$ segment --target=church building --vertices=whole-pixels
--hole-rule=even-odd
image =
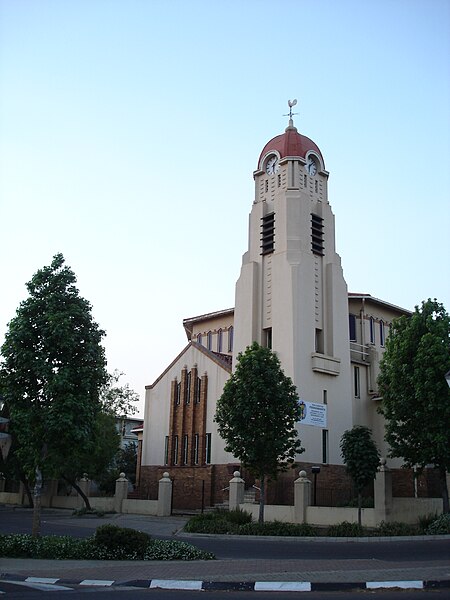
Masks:
[[[268,502],[282,504],[291,502],[293,491],[292,483],[301,468],[309,474],[313,466],[320,467],[318,483],[325,504],[342,501],[349,487],[339,448],[342,434],[356,424],[369,426],[382,456],[387,456],[382,417],[376,412],[380,402],[376,383],[380,360],[392,320],[410,312],[367,294],[348,293],[335,243],[335,222],[328,196],[328,174],[322,152],[312,140],[299,133],[293,122],[291,109],[288,126],[283,133],[268,141],[259,155],[254,173],[255,193],[249,219],[248,247],[243,255],[241,271],[235,290],[235,307],[185,319],[183,323],[188,343],[159,377],[146,390],[139,488],[142,497],[156,498],[158,481],[166,470],[174,482],[173,508],[198,508],[222,502],[227,496],[228,483],[236,469],[241,470],[250,492],[255,481],[241,467],[237,459],[225,451],[214,420],[217,401],[235,365],[238,354],[254,341],[270,348],[278,355],[283,369],[296,385],[303,410],[297,433],[306,452],[298,456],[296,469],[283,474],[268,487]]]

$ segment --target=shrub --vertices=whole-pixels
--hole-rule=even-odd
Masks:
[[[105,511],[96,509],[87,509],[85,505],[84,507],[83,507],[79,509],[75,509],[72,514],[73,514],[73,516],[81,517],[86,515],[91,516],[102,517],[105,515]]]
[[[185,531],[191,533],[227,534],[237,533],[240,526],[227,520],[225,516],[225,511],[221,512],[211,513],[206,513],[202,515],[196,515],[189,520],[185,527]]]
[[[154,539],[156,540],[151,540],[144,555],[144,560],[211,560],[216,557],[212,554],[199,549],[185,542]]]
[[[360,537],[366,535],[365,529],[357,523],[352,523],[345,521],[338,524],[330,526],[327,531],[327,535],[331,537]]]
[[[294,524],[277,521],[265,522],[261,524],[257,523],[248,523],[240,526],[239,531],[239,535],[254,535],[277,536],[316,536],[316,531],[312,526],[307,524]]]
[[[418,519],[418,524],[419,532],[422,534],[426,534],[428,528],[431,524],[437,518],[437,514],[435,513],[430,513],[430,514],[423,516]]]
[[[125,528],[110,524],[106,524],[97,528],[94,536],[95,544],[103,547],[120,555],[121,553],[125,556],[136,555],[136,558],[143,558],[151,537],[149,534],[129,528]]]
[[[438,517],[431,523],[426,531],[427,535],[435,535],[450,534],[450,513],[444,513]]]
[[[401,522],[386,522],[382,521],[378,526],[373,533],[373,535],[378,536],[407,536],[418,535],[419,532],[417,526]]]
[[[137,559],[152,560],[210,560],[215,558],[213,554],[201,550],[189,544],[177,541],[155,540],[149,540],[142,556],[138,556],[134,550],[126,552],[121,549],[109,549],[102,545],[97,544],[94,536],[86,539],[77,539],[66,536],[51,536],[33,537],[28,534],[15,534],[11,535],[0,535],[0,556],[14,558],[26,558],[62,560],[70,559],[75,560],[85,559],[90,560],[133,560]]]
[[[248,512],[239,508],[228,511],[220,510],[219,509],[218,514],[222,515],[228,522],[233,523],[237,525],[241,525],[252,522],[252,515]]]

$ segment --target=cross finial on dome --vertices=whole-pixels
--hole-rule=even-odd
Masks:
[[[297,99],[293,99],[295,100],[288,100],[289,112],[290,113],[282,116],[289,116],[289,123],[288,127],[294,127],[293,122],[293,115],[299,114],[293,112],[292,109],[297,103]]]

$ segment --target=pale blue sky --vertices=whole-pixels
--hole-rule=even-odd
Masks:
[[[182,318],[234,306],[234,287],[247,241],[247,224],[253,198],[253,171],[263,145],[286,128],[287,99],[298,98],[296,127],[320,146],[329,174],[329,199],[336,217],[336,243],[350,292],[364,292],[409,309],[429,297],[436,297],[450,309],[449,257],[450,243],[450,0],[153,1],[135,0],[0,0],[0,185],[1,251],[0,342],[20,301],[26,297],[25,282],[59,251],[77,274],[80,293],[92,303],[94,317],[107,332],[105,342],[110,370],[117,368],[127,373],[125,379],[140,395],[187,343]]]

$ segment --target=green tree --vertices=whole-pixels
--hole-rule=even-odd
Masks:
[[[102,411],[112,414],[116,417],[121,417],[133,415],[138,411],[135,405],[139,400],[139,394],[130,388],[129,384],[119,385],[119,380],[125,374],[116,368],[111,374],[108,374],[107,380],[101,391],[101,395]]]
[[[21,464],[28,476],[35,476],[34,498],[33,535],[39,535],[40,529],[41,490],[43,477],[58,476],[63,458],[69,458],[74,449],[89,443],[94,431],[97,416],[101,409],[100,392],[107,379],[105,355],[101,343],[104,333],[92,319],[90,303],[80,296],[75,284],[76,278],[72,270],[66,266],[62,254],[56,254],[50,266],[39,269],[27,285],[29,297],[20,304],[14,318],[10,321],[2,349],[2,362],[0,372],[1,387],[11,418],[11,429],[18,441],[17,453]]]
[[[239,354],[236,369],[225,385],[221,398],[218,400],[215,418],[219,433],[225,441],[225,450],[231,453],[260,480],[261,489],[260,498],[259,523],[264,521],[265,485],[265,477],[275,478],[278,472],[287,469],[294,461],[296,455],[304,451],[298,438],[295,424],[301,418],[297,391],[291,379],[284,374],[278,358],[270,349],[262,347],[255,342],[243,352]]]
[[[345,431],[342,436],[340,444],[341,452],[347,471],[354,483],[358,496],[358,522],[361,527],[362,492],[365,486],[372,482],[376,475],[380,459],[380,455],[375,443],[371,436],[371,430],[364,426],[355,426],[350,430]]]
[[[446,474],[450,469],[450,390],[445,379],[445,374],[450,368],[450,318],[443,305],[435,300],[428,299],[409,317],[403,316],[393,323],[390,334],[386,342],[386,349],[381,362],[378,381],[379,391],[383,399],[380,411],[386,419],[386,431],[385,438],[390,447],[390,456],[402,458],[408,468],[417,466],[419,470],[430,464],[435,465],[440,475],[444,512],[449,512],[449,501]]]

